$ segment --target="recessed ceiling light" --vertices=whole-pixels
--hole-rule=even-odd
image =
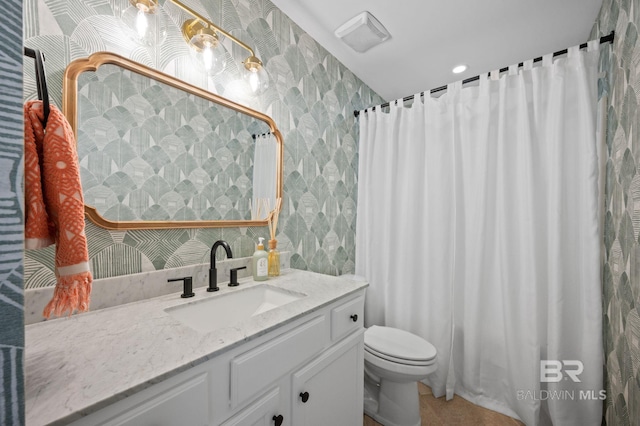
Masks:
[[[465,65],[458,65],[452,69],[452,72],[455,74],[459,74],[467,70],[467,66]]]

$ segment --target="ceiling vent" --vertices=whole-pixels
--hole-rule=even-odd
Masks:
[[[390,38],[390,34],[382,24],[372,15],[369,12],[365,11],[351,19],[342,25],[335,31],[335,35],[354,50],[358,52],[362,53]]]

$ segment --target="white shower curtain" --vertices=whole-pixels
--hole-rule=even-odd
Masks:
[[[273,134],[267,133],[256,136],[254,154],[253,175],[252,219],[266,219],[270,210],[274,209],[276,204],[276,179],[277,157],[278,153],[277,142]],[[263,205],[266,199],[269,210]],[[260,204],[260,209],[257,208]]]
[[[369,279],[364,322],[401,328],[424,337],[438,349],[437,371],[426,380],[436,396],[459,394],[474,403],[522,419],[526,424],[595,425],[601,424],[603,355],[602,342],[599,164],[596,129],[598,42],[590,42],[587,51],[571,48],[566,58],[545,57],[539,67],[528,61],[523,68],[511,67],[507,75],[481,76],[479,86],[462,88],[460,83],[450,85],[442,97],[415,101],[411,108],[392,106],[387,114],[379,111],[360,113],[359,169],[356,254],[356,273]]]

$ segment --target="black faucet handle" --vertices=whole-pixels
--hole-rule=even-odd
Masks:
[[[168,283],[169,282],[183,281],[183,294],[181,294],[182,299],[183,298],[187,298],[195,296],[195,294],[192,289],[192,277],[184,277],[182,278],[168,279]]]
[[[237,278],[237,271],[239,270],[246,269],[246,265],[242,267],[234,268],[230,269],[230,281],[228,285],[228,286],[233,287],[238,286],[239,284]]]

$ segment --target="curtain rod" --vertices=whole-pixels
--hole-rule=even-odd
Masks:
[[[252,137],[254,140],[258,138],[259,137],[265,137],[272,134],[270,133],[272,132],[265,132],[267,133],[259,134],[252,134]]]
[[[600,38],[600,45],[609,42],[613,42],[615,35],[615,31],[611,31],[609,35]],[[461,84],[466,84],[480,79],[479,75],[465,79]],[[446,85],[429,90],[431,94],[448,89]],[[563,55],[568,53],[568,49],[564,49],[553,53],[553,57]],[[402,102],[413,100],[415,95],[410,95],[402,98]],[[378,106],[381,108],[388,107],[391,103],[387,102]],[[543,57],[538,57],[532,60],[534,63],[542,61]],[[508,71],[510,67],[504,67],[499,70],[500,73]],[[357,110],[354,110],[354,116],[358,117],[361,112]],[[588,44],[584,43],[579,46],[580,49],[586,48]],[[517,65],[521,67],[525,64],[521,62]],[[423,96],[426,92],[421,92],[419,96]],[[370,110],[375,111],[376,107],[375,105]],[[367,107],[364,111],[366,113],[368,109]],[[395,101],[397,104],[398,100]]]

